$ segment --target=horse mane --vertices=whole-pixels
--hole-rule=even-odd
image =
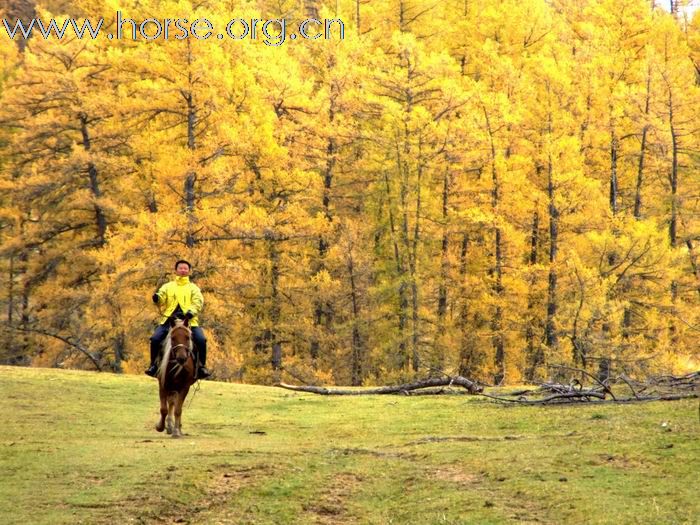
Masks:
[[[163,343],[162,352],[162,358],[156,375],[160,378],[161,382],[165,381],[167,370],[167,366],[169,361],[172,348],[171,336],[173,331],[177,329],[183,328],[187,331],[189,338],[189,350],[193,351],[193,341],[191,335],[192,333],[190,328],[184,324],[184,321],[180,319],[176,319],[170,329]]]
[[[172,327],[168,333],[168,334],[163,343],[162,352],[162,357],[157,373],[159,377],[161,382],[164,383],[171,351],[172,345],[170,336],[172,331]]]

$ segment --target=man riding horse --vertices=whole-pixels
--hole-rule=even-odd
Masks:
[[[165,306],[159,325],[150,339],[150,366],[145,372],[148,376],[156,377],[157,369],[157,362],[163,343],[169,332],[169,321],[174,318],[187,319],[192,333],[192,337],[200,366],[197,373],[197,379],[206,379],[212,375],[205,366],[207,349],[206,347],[207,341],[203,331],[198,325],[198,316],[202,309],[204,301],[200,288],[190,281],[191,264],[185,260],[178,260],[175,265],[176,278],[160,287],[152,297],[153,302],[160,306]]]

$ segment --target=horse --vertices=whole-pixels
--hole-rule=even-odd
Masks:
[[[193,348],[192,334],[186,320],[175,319],[168,335],[165,340],[157,375],[159,382],[160,408],[160,419],[155,428],[159,433],[165,429],[174,438],[182,437],[181,418],[183,404],[191,386],[196,380],[196,369]]]

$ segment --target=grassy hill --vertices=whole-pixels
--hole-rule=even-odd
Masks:
[[[504,407],[482,399],[464,396],[440,397],[323,397],[272,388],[210,382],[203,383],[183,414],[184,439],[176,440],[152,430],[158,415],[157,384],[151,378],[70,371],[0,367],[0,395],[3,409],[0,442],[0,524],[206,523],[217,524],[361,524],[640,523],[700,523],[698,488],[700,448],[697,400],[585,407]]]

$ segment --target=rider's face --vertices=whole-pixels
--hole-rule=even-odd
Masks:
[[[190,269],[188,265],[184,263],[180,263],[179,265],[178,263],[176,270],[176,274],[179,276],[188,276],[190,272]]]

